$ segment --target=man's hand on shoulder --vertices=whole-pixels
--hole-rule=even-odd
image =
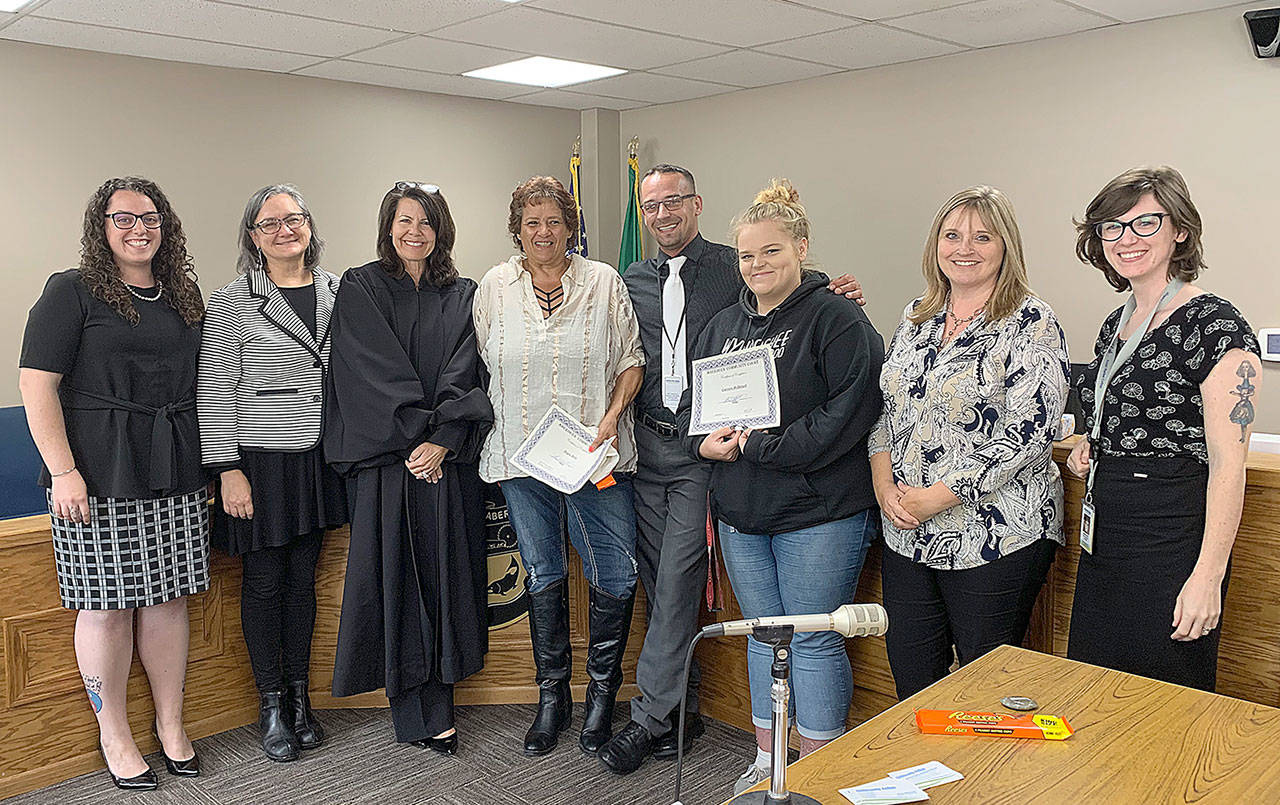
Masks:
[[[865,301],[860,283],[856,279],[852,274],[844,274],[832,280],[827,288],[834,293],[842,295],[856,302],[861,306],[865,306]]]

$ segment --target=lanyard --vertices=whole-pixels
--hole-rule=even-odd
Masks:
[[[696,282],[700,267],[695,264],[688,287],[683,287],[683,278],[681,278],[684,292],[684,303],[682,307],[681,316],[674,336],[669,335],[666,325],[665,314],[662,318],[662,334],[672,352],[672,361],[671,374],[675,376],[678,358],[677,354],[677,345],[687,317],[689,294]],[[659,292],[660,308],[665,283],[659,275]],[[687,256],[680,269],[689,263]],[[679,277],[679,270],[675,272]]]
[[[1093,425],[1089,438],[1091,444],[1096,444],[1101,431],[1106,389],[1121,367],[1134,353],[1157,313],[1165,308],[1186,284],[1182,280],[1174,279],[1167,284],[1156,304],[1140,325],[1125,342],[1122,347],[1117,348],[1120,333],[1131,319],[1136,307],[1136,298],[1131,294],[1124,306],[1115,332],[1099,363],[1097,376],[1094,387],[1094,400]],[[1086,502],[1091,504],[1091,492],[1099,456],[1091,456],[1086,487]]]

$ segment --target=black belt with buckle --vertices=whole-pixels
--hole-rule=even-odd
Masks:
[[[678,428],[673,424],[659,420],[644,412],[640,412],[637,423],[653,432],[663,438],[675,438],[678,434]]]

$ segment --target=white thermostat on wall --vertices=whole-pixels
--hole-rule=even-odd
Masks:
[[[1267,361],[1280,362],[1280,328],[1263,328],[1258,331],[1258,336],[1262,352],[1261,353],[1262,360]]]

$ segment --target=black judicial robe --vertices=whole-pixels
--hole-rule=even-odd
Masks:
[[[471,315],[476,282],[462,277],[447,287],[415,286],[410,276],[392,277],[376,261],[344,273],[333,313],[331,362],[324,439],[325,456],[347,480],[351,533],[333,681],[333,695],[348,696],[385,687],[388,696],[399,696],[426,682],[454,683],[481,669],[488,644],[486,613],[486,566],[482,499],[477,467],[479,448],[493,420]],[[412,476],[403,463],[411,451],[425,440],[449,448],[441,481],[433,485]]]

